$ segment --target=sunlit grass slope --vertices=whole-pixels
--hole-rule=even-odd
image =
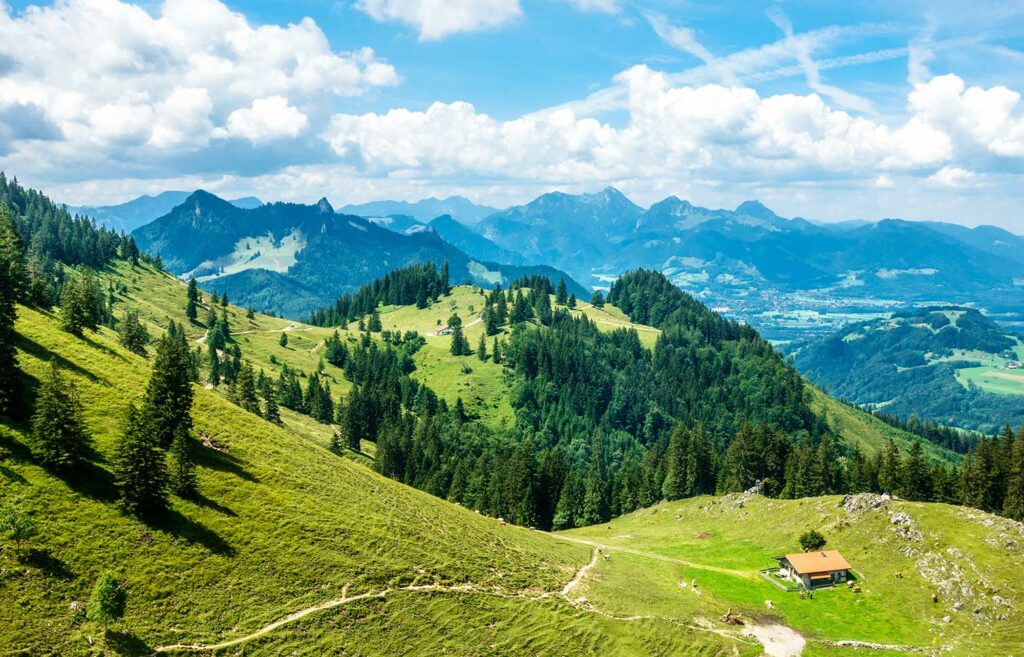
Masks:
[[[1024,554],[1024,525],[979,512],[947,505],[888,501],[881,507],[848,512],[839,496],[790,501],[732,495],[720,498],[699,498],[662,504],[614,520],[607,524],[570,531],[565,535],[636,552],[610,551],[611,560],[599,562],[578,592],[592,604],[617,614],[643,608],[648,613],[685,621],[697,617],[716,619],[732,608],[751,622],[786,624],[810,640],[805,655],[840,654],[832,644],[841,641],[860,641],[961,655],[1019,655],[1024,644],[1024,575],[1020,567]],[[757,574],[759,569],[774,566],[773,556],[800,551],[798,536],[813,527],[825,534],[829,548],[838,549],[852,565],[861,593],[843,587],[815,592],[813,599],[803,599],[796,593],[786,593]]]
[[[1,464],[0,497],[4,503],[18,498],[38,519],[40,534],[32,544],[38,551],[29,565],[18,565],[10,548],[0,553],[0,654],[72,654],[89,651],[86,636],[97,631],[69,609],[74,601],[85,601],[96,578],[103,570],[115,570],[131,592],[123,629],[142,645],[220,639],[243,634],[302,607],[338,596],[346,584],[350,593],[415,583],[466,583],[508,592],[559,588],[589,556],[588,548],[558,543],[541,534],[495,522],[379,476],[351,461],[331,454],[316,443],[246,413],[212,392],[196,386],[195,430],[227,448],[226,453],[204,448],[199,456],[200,503],[175,501],[172,515],[151,525],[117,512],[109,469],[125,405],[140,398],[148,377],[149,363],[121,349],[107,330],[78,339],[58,329],[54,317],[22,307],[18,324],[20,362],[30,379],[40,379],[51,358],[58,361],[78,387],[96,445],[94,464],[82,474],[60,478],[34,465],[24,444],[24,426],[1,427],[0,445],[13,454]]]

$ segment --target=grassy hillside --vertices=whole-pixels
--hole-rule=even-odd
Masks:
[[[1020,570],[1024,525],[947,505],[886,501],[871,495],[840,497],[783,501],[754,496],[732,495],[720,498],[699,498],[661,504],[600,525],[566,532],[566,538],[605,545],[611,559],[599,561],[578,591],[592,606],[618,614],[645,613],[687,624],[697,618],[715,620],[730,609],[760,624],[779,623],[798,631],[807,642],[803,655],[846,654],[835,645],[841,641],[858,641],[890,646],[889,653],[1018,655],[1024,642],[1024,584]],[[861,593],[842,587],[815,592],[813,600],[785,592],[758,575],[757,570],[775,565],[773,556],[800,551],[797,537],[809,528],[816,528],[828,538],[828,548],[839,550],[851,564]]]
[[[105,648],[112,654],[180,653],[221,643],[220,654],[247,654],[658,655],[761,655],[761,645],[743,632],[781,621],[811,640],[804,655],[854,655],[854,648],[829,645],[830,640],[862,640],[932,649],[936,638],[958,655],[970,648],[998,650],[1018,640],[1022,584],[1011,564],[1020,557],[1020,525],[949,506],[890,504],[910,514],[923,540],[907,542],[896,535],[887,509],[846,517],[836,498],[784,502],[764,499],[706,498],[668,503],[602,525],[557,536],[506,525],[376,475],[366,467],[373,449],[343,459],[325,450],[332,429],[285,410],[283,428],[266,422],[228,403],[219,392],[196,386],[195,429],[228,451],[203,448],[198,459],[201,496],[197,503],[175,499],[169,517],[149,524],[120,513],[115,507],[110,465],[125,405],[142,397],[150,363],[122,349],[109,329],[77,338],[57,329],[55,316],[22,307],[18,324],[20,364],[28,377],[27,398],[54,358],[78,387],[97,452],[88,472],[61,478],[37,466],[25,446],[25,424],[0,425],[0,504],[17,500],[35,514],[40,529],[27,562],[19,562],[8,543],[0,551],[0,655],[97,654],[101,649],[100,629],[77,612],[100,572],[112,569],[130,589],[128,612]],[[857,601],[845,590],[819,594],[813,602],[787,598],[755,575],[812,520],[853,561],[866,591]],[[499,368],[470,356],[458,360],[448,355],[449,337],[433,335],[417,355],[418,375],[445,396],[457,395],[497,424],[512,416]],[[271,359],[310,371],[319,363],[318,349],[330,331],[230,308],[232,327],[245,355],[269,371],[278,367]],[[171,319],[184,321],[184,285],[150,268],[114,269],[103,274],[129,286],[118,298],[139,307],[154,334]],[[483,325],[474,323],[478,292],[462,286],[428,309],[394,308],[382,313],[383,326],[428,332],[455,309],[463,316],[472,345]],[[932,606],[923,574],[944,569],[971,590],[960,613]],[[818,395],[851,441],[882,444],[873,418]],[[628,322],[610,307],[600,310],[583,305],[578,312],[607,319],[608,331]],[[740,628],[716,621],[729,607],[743,612],[749,623]],[[907,607],[911,621],[887,619],[885,602]],[[607,561],[583,540],[614,546]],[[328,365],[336,393],[347,386],[339,371]],[[897,566],[909,576],[890,585],[885,573]],[[700,595],[678,586],[697,578]],[[1001,612],[995,594],[1014,605]],[[772,598],[777,610],[764,612],[763,600]],[[277,344],[283,330],[290,336],[287,348]],[[191,327],[193,342],[202,336],[202,327]],[[474,371],[463,376],[462,361]]]

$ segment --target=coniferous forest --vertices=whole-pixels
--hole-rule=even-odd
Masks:
[[[156,344],[152,380],[142,408],[128,410],[117,474],[125,508],[144,513],[162,508],[167,491],[193,495],[189,409],[191,381],[226,386],[227,396],[244,409],[278,422],[282,406],[336,427],[335,450],[358,449],[362,440],[377,443],[374,467],[385,475],[460,504],[522,525],[561,529],[598,523],[661,500],[744,490],[760,482],[765,495],[793,498],[851,491],[891,491],[909,499],[960,503],[1021,518],[1024,472],[1024,435],[1007,428],[996,436],[955,441],[954,433],[928,425],[906,427],[923,438],[968,452],[961,468],[927,461],[919,442],[904,454],[892,443],[871,459],[840,442],[812,410],[800,375],[751,327],[724,320],[655,272],[639,270],[624,274],[598,302],[616,305],[634,322],[661,329],[653,350],[643,346],[635,329],[602,332],[589,318],[572,316],[564,283],[536,276],[485,292],[481,315],[487,330],[477,354],[503,365],[516,420],[509,429],[492,429],[468,413],[461,400],[451,406],[415,377],[415,354],[425,341],[418,333],[381,331],[378,309],[383,305],[429,305],[451,293],[447,270],[430,264],[397,270],[312,315],[311,324],[340,327],[359,318],[367,329],[355,343],[341,340],[336,332],[324,345],[324,357],[354,385],[344,399],[333,399],[321,372],[303,373],[284,366],[276,380],[253,368],[232,338],[225,297],[209,297],[205,348],[190,349],[182,327],[171,323]],[[103,324],[117,326],[124,346],[145,355],[150,338],[130,308],[116,315],[92,271],[119,257],[133,263],[141,257],[131,240],[70,215],[41,195],[0,177],[4,309],[0,333],[4,372],[15,372],[12,325],[16,302],[46,307],[58,304],[64,329],[77,334]],[[41,460],[72,468],[88,454],[88,434],[76,424],[81,411],[56,368],[36,402],[37,448]],[[197,322],[202,293],[193,282],[181,298],[191,321]],[[14,375],[5,377],[4,406],[13,412]],[[49,426],[69,427],[65,433],[48,430]]]

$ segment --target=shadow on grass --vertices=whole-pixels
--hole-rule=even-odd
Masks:
[[[68,567],[66,563],[51,553],[48,548],[44,548],[40,549],[32,548],[24,558],[24,563],[29,566],[39,569],[48,577],[65,581],[70,581],[74,578],[74,574]]]
[[[134,635],[124,632],[120,632],[108,629],[105,634],[105,644],[114,654],[126,656],[136,656],[149,655],[153,654],[153,650],[145,641]]]
[[[103,503],[113,503],[117,501],[118,495],[113,474],[104,468],[92,462],[87,462],[80,465],[75,471],[66,472],[49,471],[54,475],[60,477],[70,489],[82,495]]]
[[[87,378],[94,382],[107,384],[108,382],[90,371],[83,368],[57,353],[50,350],[36,342],[19,333],[16,339],[16,347],[43,362],[55,361],[61,369],[70,371]],[[96,344],[97,348],[106,349],[106,347],[87,340],[91,344]],[[36,380],[26,376],[25,378]],[[32,393],[31,398],[36,397]],[[22,393],[22,397],[26,396]]]
[[[218,534],[201,523],[188,518],[176,510],[171,509],[163,512],[160,517],[141,517],[142,522],[152,529],[170,534],[187,542],[201,545],[214,554],[230,557],[236,556],[236,550],[231,546]]]
[[[248,482],[258,483],[259,479],[250,473],[242,466],[242,462],[237,458],[227,453],[210,448],[203,448],[195,450],[195,461],[197,466],[203,467],[213,470],[233,474]]]
[[[237,517],[237,513],[225,506],[207,497],[201,493],[196,493],[195,497],[190,500],[198,506],[210,509],[230,517]]]

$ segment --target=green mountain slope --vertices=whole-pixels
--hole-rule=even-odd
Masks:
[[[991,433],[1008,424],[1018,426],[1024,422],[1024,370],[1014,369],[1024,358],[1024,341],[974,309],[954,307],[934,307],[898,312],[893,317],[848,325],[829,337],[799,346],[795,356],[795,364],[803,373],[836,395],[904,419],[911,415],[941,423]]]

